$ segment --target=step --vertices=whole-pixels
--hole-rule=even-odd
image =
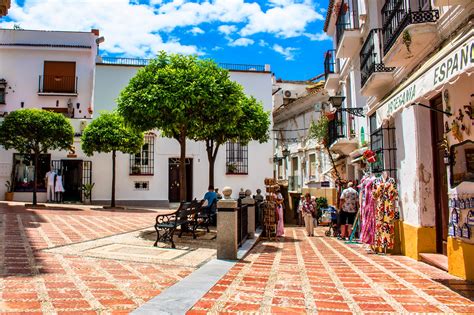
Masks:
[[[446,271],[448,271],[448,259],[446,255],[434,253],[420,253],[420,255],[421,261],[440,269]]]

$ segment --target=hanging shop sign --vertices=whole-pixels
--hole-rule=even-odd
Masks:
[[[448,52],[441,50],[432,60],[438,59],[442,55],[446,55],[428,69],[420,69],[418,74],[413,74],[415,79],[400,90],[391,96],[378,108],[376,113],[378,124],[402,108],[413,103],[420,97],[440,87],[462,73],[474,71],[474,35],[472,35],[466,40],[461,40]],[[427,64],[431,63],[428,60]]]

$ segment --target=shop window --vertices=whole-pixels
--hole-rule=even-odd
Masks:
[[[310,154],[309,157],[309,162],[310,162],[309,166],[310,180],[313,179],[315,179],[316,175],[316,155],[314,154]]]
[[[375,115],[370,117],[370,123],[371,133],[370,137],[371,143],[371,149],[377,156],[376,162],[371,164],[371,169],[373,173],[380,174],[383,172],[387,172],[390,177],[396,178],[396,152],[395,131],[395,127],[389,123],[383,124],[381,127],[377,128]]]
[[[154,175],[154,140],[155,136],[152,134],[147,134],[144,138],[144,143],[139,153],[130,155],[130,175]]]
[[[454,187],[465,181],[474,182],[474,141],[466,141],[451,147],[450,156],[451,160],[451,186]]]
[[[12,177],[14,185],[14,192],[33,192],[35,168],[38,167],[37,190],[38,192],[42,192],[46,191],[45,175],[50,169],[51,162],[51,158],[49,154],[40,154],[38,161],[38,166],[35,166],[34,155],[30,154],[17,154],[17,153],[13,155],[13,162]]]
[[[248,174],[248,149],[247,145],[244,145],[239,142],[227,142],[226,147],[226,174]]]

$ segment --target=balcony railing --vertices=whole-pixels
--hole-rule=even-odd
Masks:
[[[149,65],[150,59],[129,58],[113,57],[101,57],[102,61],[101,64],[117,65],[140,66],[144,66]],[[267,71],[265,65],[245,64],[223,63],[218,63],[219,66],[230,71],[248,71],[263,72]]]
[[[339,139],[341,138],[345,138],[347,136],[344,118],[343,116],[343,112],[339,111],[335,111],[335,118],[328,123],[328,140],[329,146],[330,146]]]
[[[412,6],[408,0],[387,0],[382,8],[383,40],[384,54],[387,54],[389,50],[406,27],[411,24],[417,24],[431,22],[436,22],[439,18],[439,10],[432,10],[431,4],[431,0],[418,0],[418,6],[417,11],[412,11]]]
[[[335,55],[336,55],[336,51],[334,50],[328,50],[325,54],[324,67],[325,79],[327,82],[328,76],[328,75],[332,73],[336,73],[339,71],[339,67],[338,60]]]
[[[351,0],[353,1],[343,0],[340,4],[339,10],[336,23],[336,42],[338,46],[343,35],[346,30],[353,30],[359,28],[359,23],[358,8],[357,1]]]
[[[78,78],[75,76],[48,75],[47,75],[39,76],[39,80],[38,93],[58,93],[77,94],[77,84]]]
[[[391,72],[396,68],[392,67],[387,67],[383,64],[382,59],[383,55],[382,54],[383,51],[382,46],[382,29],[372,29],[362,47],[360,55],[361,84],[362,88],[367,81],[370,76],[375,72]]]

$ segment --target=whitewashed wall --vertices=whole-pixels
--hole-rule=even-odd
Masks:
[[[168,159],[179,157],[179,143],[175,140],[157,136],[155,143],[155,168],[153,176],[129,176],[129,155],[120,154],[118,158],[120,169],[117,173],[117,193],[118,199],[127,200],[168,200]],[[251,142],[248,148],[248,175],[226,175],[225,161],[226,157],[225,146],[220,147],[218,156],[215,165],[215,186],[221,189],[225,186],[232,186],[235,196],[241,188],[250,189],[254,192],[258,188],[263,188],[264,177],[272,177],[272,144],[271,140],[263,144]],[[116,100],[120,92],[127,84],[139,68],[138,67],[97,65],[96,73],[95,100],[95,111],[116,109]],[[263,103],[265,110],[270,111],[272,107],[271,91],[272,87],[270,73],[256,72],[231,72],[231,78],[243,86],[245,92]],[[208,181],[208,162],[204,143],[198,143],[188,140],[187,147],[187,157],[193,158],[193,197],[200,197],[207,191]],[[109,188],[107,184],[111,175],[109,171],[110,159],[104,155],[98,155],[93,157],[93,180],[96,184],[94,199],[105,200],[109,195]],[[136,180],[145,180],[150,182],[150,190],[137,192],[132,183]]]

